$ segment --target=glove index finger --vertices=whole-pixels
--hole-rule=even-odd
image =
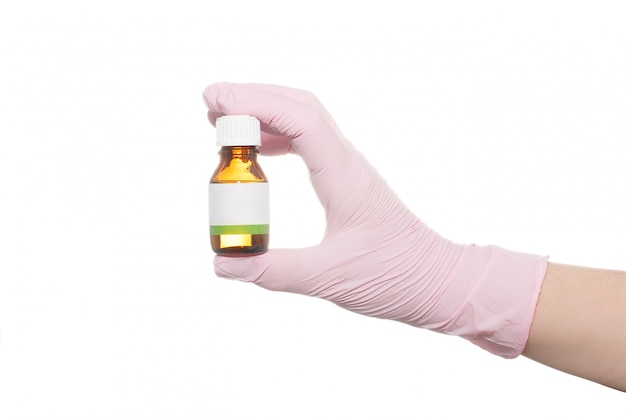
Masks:
[[[265,131],[269,131],[272,135],[286,137],[291,143],[296,152],[302,157],[311,172],[321,171],[331,163],[334,158],[339,156],[347,149],[344,145],[345,140],[336,128],[334,123],[323,107],[314,100],[308,105],[299,100],[305,96],[310,97],[298,90],[291,90],[285,87],[272,87],[272,91],[266,86],[255,84],[234,84],[223,82],[210,85],[205,89],[203,96],[205,103],[209,109],[209,119],[214,118],[220,115],[250,115],[258,118]],[[287,95],[280,93],[281,89],[288,91]],[[292,97],[298,95],[298,99]]]
[[[307,126],[301,123],[301,116],[309,114],[314,111],[302,103],[287,96],[259,89],[251,85],[237,84],[223,82],[210,85],[205,89],[203,96],[205,103],[209,109],[209,118],[213,124],[216,118],[225,115],[249,115],[258,118],[263,126],[272,133],[285,136],[291,139],[298,138],[307,130]]]

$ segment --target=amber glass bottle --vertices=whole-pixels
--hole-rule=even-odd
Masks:
[[[213,251],[221,255],[244,256],[262,253],[267,250],[269,241],[269,191],[267,179],[257,160],[258,148],[261,144],[259,123],[258,119],[248,116],[224,116],[216,120],[217,136],[217,145],[221,147],[219,164],[211,178],[209,186],[209,212],[211,243]]]

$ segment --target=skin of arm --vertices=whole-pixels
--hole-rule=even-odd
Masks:
[[[626,272],[581,267],[561,264],[549,263],[539,298],[528,341],[523,352],[524,356],[555,369],[574,375],[626,392]]]

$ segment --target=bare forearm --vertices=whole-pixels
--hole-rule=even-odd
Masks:
[[[550,263],[548,268],[539,299],[528,342],[523,354],[527,357],[556,369],[621,390],[626,392],[626,272],[586,268]]]

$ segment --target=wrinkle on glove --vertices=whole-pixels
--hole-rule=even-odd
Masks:
[[[214,262],[217,276],[251,282],[271,290],[292,292],[326,299],[346,309],[369,316],[400,321],[415,326],[462,337],[495,354],[508,358],[517,357],[525,347],[547,265],[547,257],[513,252],[494,246],[478,246],[453,243],[431,230],[405,206],[376,171],[342,134],[331,117],[314,95],[305,91],[270,85],[220,83],[209,86],[204,93],[210,120],[225,114],[245,114],[260,118],[263,132],[261,152],[265,154],[295,153],[301,156],[309,170],[312,184],[326,214],[326,230],[322,240],[317,246],[295,249],[271,249],[261,255],[239,258],[216,256]]]

